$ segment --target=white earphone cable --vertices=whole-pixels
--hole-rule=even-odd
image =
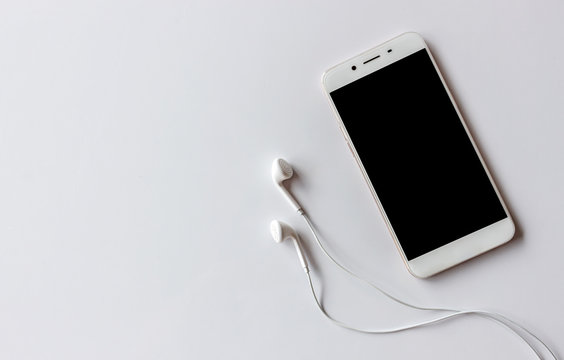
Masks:
[[[384,330],[369,330],[356,328],[339,321],[328,314],[319,301],[314,288],[310,273],[306,271],[309,283],[313,296],[318,307],[324,315],[334,323],[340,326],[351,330],[365,333],[380,334],[399,332],[436,323],[459,316],[472,314],[484,317],[494,321],[508,329],[526,343],[539,359],[543,359],[542,355],[537,351],[533,344],[515,329],[516,328],[524,332],[533,338],[545,348],[551,355],[556,360],[557,358],[553,351],[539,338],[531,332],[522,326],[502,315],[498,313],[480,310],[461,310],[445,308],[436,308],[417,306],[401,300],[385,291],[380,287],[356,274],[336,260],[325,248],[319,238],[311,221],[301,208],[297,211],[303,217],[312,233],[317,244],[325,255],[336,265],[351,276],[369,285],[387,297],[396,302],[414,309],[428,311],[433,311],[450,312],[450,314],[445,315],[429,320],[417,323]]]
[[[503,321],[497,318],[490,313],[477,310],[459,311],[433,319],[421,322],[388,329],[378,329],[380,330],[363,329],[357,328],[337,320],[327,313],[326,311],[319,301],[312,283],[311,276],[309,272],[306,273],[310,287],[317,306],[324,315],[335,324],[344,328],[358,332],[372,334],[387,334],[399,332],[430,325],[456,317],[464,315],[469,315],[473,314],[482,316],[496,322],[509,330],[527,344],[531,350],[535,353],[538,358],[542,360],[542,355],[538,352],[530,341],[513,329]]]

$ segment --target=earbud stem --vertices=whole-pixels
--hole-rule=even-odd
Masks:
[[[280,190],[285,196],[288,201],[294,209],[294,210],[298,212],[302,211],[302,209],[298,202],[296,201],[283,185],[279,184],[278,183],[278,187]]]
[[[298,239],[293,239],[294,245],[296,249],[299,259],[301,265],[306,273],[309,273],[309,269],[307,261],[305,255],[303,254],[303,250]]]

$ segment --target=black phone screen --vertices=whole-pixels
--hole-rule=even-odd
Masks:
[[[465,129],[426,50],[422,49],[370,74],[331,92],[331,97],[408,261],[503,219],[507,216]]]

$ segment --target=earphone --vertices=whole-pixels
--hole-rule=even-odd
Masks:
[[[307,274],[309,270],[307,261],[302,248],[297,234],[294,229],[287,224],[283,222],[277,220],[273,220],[270,226],[271,234],[275,241],[279,243],[288,238],[293,240],[294,245],[297,252],[300,263]]]
[[[288,162],[281,158],[276,158],[273,163],[271,171],[273,180],[276,185],[294,209],[299,213],[303,212],[301,206],[290,193],[286,188],[283,181],[289,180],[294,175],[293,169]]]
[[[510,319],[499,313],[481,310],[462,310],[443,308],[433,308],[414,305],[395,297],[383,289],[353,272],[334,258],[325,248],[320,240],[310,219],[301,206],[285,186],[284,182],[292,178],[294,171],[290,164],[282,158],[276,158],[273,162],[271,171],[273,181],[291,205],[294,210],[303,217],[313,236],[315,241],[322,251],[334,264],[353,277],[364,282],[392,300],[408,307],[420,310],[445,312],[449,313],[430,320],[388,329],[363,329],[352,326],[333,318],[325,309],[320,302],[312,282],[310,271],[306,257],[302,249],[297,232],[290,225],[274,219],[270,225],[271,234],[275,241],[279,243],[286,239],[291,239],[294,243],[301,264],[307,276],[310,288],[316,304],[324,316],[337,325],[358,332],[374,334],[383,334],[403,331],[436,323],[464,315],[473,314],[489,319],[505,327],[527,344],[540,360],[544,358],[530,340],[526,338],[525,333],[536,341],[555,359],[557,358],[553,351],[539,338],[530,331]]]

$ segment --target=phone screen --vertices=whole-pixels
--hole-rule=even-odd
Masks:
[[[331,92],[331,97],[408,261],[508,217],[438,74],[426,50],[422,49],[370,74]]]

